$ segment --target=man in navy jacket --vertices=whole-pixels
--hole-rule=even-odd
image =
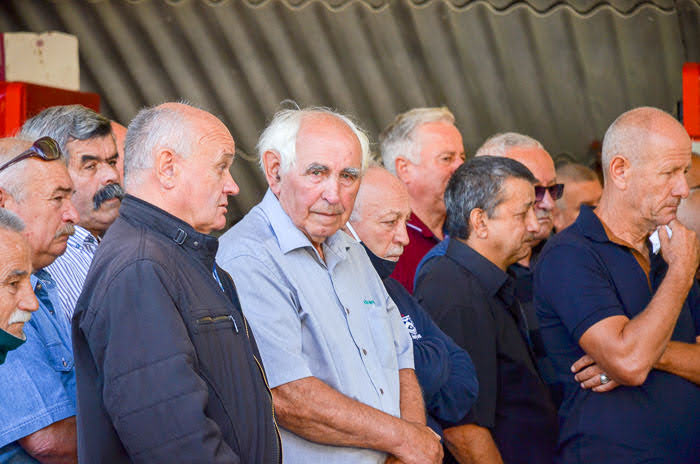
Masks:
[[[450,446],[450,440],[460,433],[460,427],[478,393],[478,384],[474,367],[468,353],[441,331],[413,296],[396,280],[389,276],[408,241],[406,224],[411,212],[408,194],[404,185],[386,169],[374,166],[368,169],[363,178],[349,223],[346,230],[364,245],[372,263],[383,281],[387,291],[400,310],[403,321],[413,340],[415,369],[423,394],[428,414],[428,423],[435,431],[444,435],[448,449],[453,450]],[[445,462],[453,462],[450,454],[446,453]]]

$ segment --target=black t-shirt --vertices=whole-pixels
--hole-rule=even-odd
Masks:
[[[450,240],[446,255],[432,259],[422,268],[418,277],[415,295],[441,329],[470,354],[475,365],[479,382],[479,395],[470,414],[471,423],[490,429],[505,463],[535,464],[553,462],[557,433],[556,411],[546,387],[536,369],[524,319],[523,310],[515,296],[515,283],[511,277],[485,258],[458,240]]]

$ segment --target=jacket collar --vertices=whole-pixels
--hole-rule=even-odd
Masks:
[[[144,227],[161,234],[189,253],[196,257],[211,269],[213,265],[215,256],[218,249],[218,241],[216,237],[198,232],[191,226],[182,220],[146,201],[127,194],[123,200],[119,212],[120,217],[137,226]]]

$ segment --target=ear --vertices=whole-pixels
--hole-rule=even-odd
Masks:
[[[281,187],[281,158],[278,152],[269,149],[268,151],[264,152],[262,156],[264,168],[264,174],[272,192],[276,195],[278,195]]]
[[[2,208],[6,208],[7,203],[12,200],[12,197],[2,188],[0,188],[0,207]]]
[[[154,172],[159,181],[160,185],[165,189],[173,189],[176,185],[176,180],[180,172],[179,157],[169,149],[165,148],[159,148],[155,158]]]
[[[621,155],[615,155],[610,162],[608,169],[609,180],[614,183],[617,188],[621,190],[626,190],[629,180],[631,164],[628,159]]]
[[[486,222],[487,216],[485,211],[479,208],[474,208],[470,213],[467,219],[469,224],[470,232],[470,238],[472,235],[476,238],[484,240],[488,238],[488,227]]]
[[[406,159],[400,156],[395,159],[395,171],[398,178],[405,184],[409,183],[410,181],[411,163]]]

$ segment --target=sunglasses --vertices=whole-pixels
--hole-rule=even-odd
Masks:
[[[32,146],[27,150],[18,155],[0,167],[0,172],[17,163],[25,159],[32,158],[38,158],[44,161],[53,161],[62,158],[62,153],[56,141],[50,137],[42,137],[34,142]]]
[[[564,184],[555,184],[547,187],[541,186],[535,186],[535,198],[536,202],[543,201],[546,191],[548,191],[552,199],[556,201],[562,197],[564,189]]]

